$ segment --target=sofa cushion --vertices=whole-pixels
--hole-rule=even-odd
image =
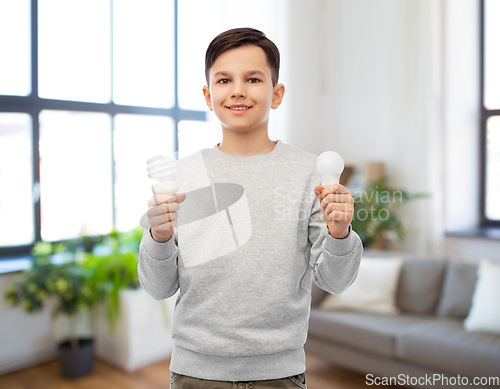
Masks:
[[[468,314],[471,307],[472,299],[477,278],[477,264],[461,262],[448,262],[445,273],[443,286],[437,312],[438,316],[446,316],[464,319]]]
[[[381,250],[376,250],[367,248],[363,250],[363,257],[386,258],[401,257],[401,252]],[[315,308],[318,307],[321,302],[329,293],[318,287],[314,281],[312,284],[311,292],[312,296],[311,301],[311,307]]]
[[[429,316],[417,315],[409,315],[391,316],[349,311],[338,311],[332,312],[315,309],[311,309],[308,335],[319,337],[333,341],[378,355],[386,356],[390,358],[395,355],[395,337],[398,332],[410,326],[430,318]]]
[[[329,294],[323,299],[318,308],[322,310],[351,310],[361,312],[384,314],[393,315],[399,314],[399,309],[396,305],[396,291],[403,262],[401,258],[396,257],[390,258],[374,258],[363,256],[359,267],[359,271],[356,280],[347,290],[340,294]]]
[[[432,320],[413,325],[400,331],[397,340],[397,356],[403,360],[438,369],[463,376],[474,377],[496,377],[500,375],[500,336],[469,332],[465,330],[462,323],[459,319],[447,318],[437,318]]]
[[[434,314],[439,300],[446,261],[445,259],[413,258],[409,257],[405,259],[398,288],[398,305],[403,312],[423,314]]]
[[[469,331],[485,332],[500,336],[500,264],[486,259],[482,259],[479,264],[477,273],[478,279],[476,283],[472,300],[472,305],[470,311],[463,324],[465,329]]]

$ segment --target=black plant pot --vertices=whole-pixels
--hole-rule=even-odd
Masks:
[[[70,340],[66,340],[58,344],[57,348],[60,367],[63,376],[67,378],[76,378],[84,376],[90,373],[92,369],[94,356],[94,342],[93,338],[78,338],[78,349],[72,350]]]

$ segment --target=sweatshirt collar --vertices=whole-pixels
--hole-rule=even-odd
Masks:
[[[218,158],[234,163],[254,163],[266,161],[273,159],[280,154],[283,150],[285,146],[281,140],[277,140],[274,149],[270,152],[266,154],[261,154],[250,156],[236,156],[225,153],[219,149],[217,144],[211,148],[207,149],[210,154]]]

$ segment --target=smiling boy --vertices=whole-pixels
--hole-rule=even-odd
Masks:
[[[197,230],[184,246],[173,229],[191,207],[203,210],[212,205],[200,201],[189,203],[191,192],[157,196],[150,199],[148,215],[151,227],[142,237],[138,269],[140,284],[154,298],[160,300],[170,297],[180,288],[173,319],[172,334],[174,345],[171,361],[171,388],[239,388],[238,383],[253,388],[305,388],[305,356],[303,346],[306,340],[310,310],[312,280],[325,291],[337,294],[347,289],[356,278],[363,250],[360,238],[350,227],[355,204],[349,190],[339,184],[322,187],[315,166],[317,156],[281,142],[269,140],[268,122],[271,109],[277,109],[283,100],[285,87],[278,83],[280,61],[278,48],[260,31],[248,27],[224,31],[211,42],[206,52],[205,71],[207,85],[202,88],[208,108],[213,111],[222,125],[222,141],[218,144],[177,162],[183,167],[196,158],[202,161],[215,193],[225,183],[241,189],[237,197],[239,213],[229,206],[223,210],[224,193],[217,193],[215,208],[230,219],[231,235],[223,236],[224,230],[216,225]],[[230,248],[214,258],[208,256],[213,251],[226,246]],[[188,255],[198,245],[199,258]],[[215,237],[210,241],[201,239],[210,234]],[[241,231],[246,228],[251,232],[246,237]],[[208,219],[216,211],[206,213]]]
[[[273,75],[267,61],[265,52],[261,47],[254,45],[244,45],[222,52],[208,69],[207,82],[210,87],[204,85],[203,90],[205,99],[210,110],[214,112],[221,124],[223,135],[223,139],[219,146],[220,150],[228,154],[242,157],[269,153],[274,149],[275,143],[268,138],[268,121],[271,108],[276,109],[281,103],[284,93],[284,86],[277,83],[277,75]]]

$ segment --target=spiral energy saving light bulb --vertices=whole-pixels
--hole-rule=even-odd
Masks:
[[[319,155],[317,159],[316,165],[317,171],[321,176],[322,182],[323,187],[327,185],[335,184],[339,183],[340,176],[344,169],[344,162],[342,157],[337,153],[333,151],[326,151]]]
[[[178,189],[178,185],[175,179],[175,174],[177,174],[177,162],[175,158],[168,156],[159,155],[146,160],[149,177],[157,180],[157,183],[152,186],[152,190],[153,194],[175,194]],[[148,230],[150,226],[147,212],[141,217],[140,224],[144,228]]]

